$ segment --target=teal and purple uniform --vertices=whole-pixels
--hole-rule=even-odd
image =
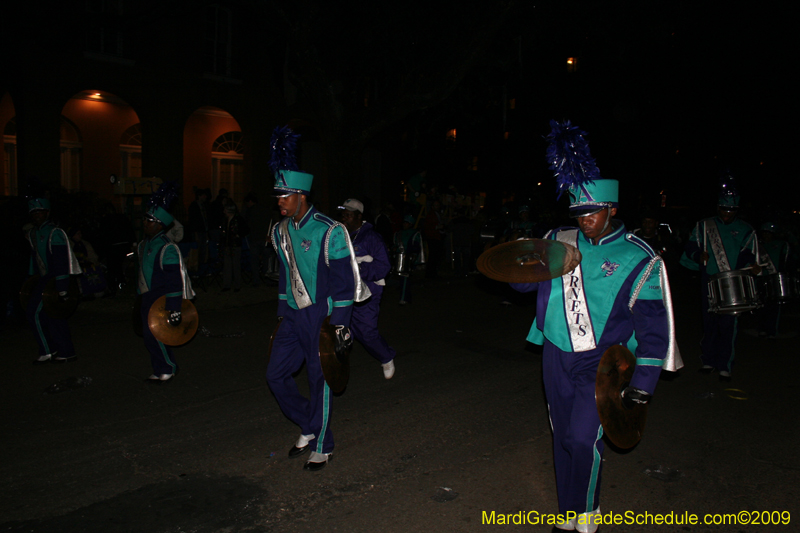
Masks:
[[[48,220],[39,227],[30,229],[27,236],[31,247],[31,256],[29,274],[41,276],[32,290],[26,311],[26,315],[30,326],[34,333],[39,349],[40,358],[58,354],[58,359],[70,359],[76,356],[67,320],[54,318],[43,311],[42,294],[48,282],[55,278],[56,292],[64,292],[68,290],[70,274],[80,274],[81,270],[70,248],[66,233],[52,222]]]
[[[283,318],[273,341],[271,355],[267,371],[267,381],[283,412],[291,421],[300,426],[302,435],[315,435],[309,443],[311,450],[323,454],[331,453],[334,447],[333,435],[330,428],[331,406],[331,392],[324,378],[319,357],[319,340],[320,330],[325,318],[329,316],[331,325],[350,326],[355,288],[355,281],[348,242],[345,228],[311,206],[298,224],[289,218],[286,237],[290,240],[293,256],[288,258],[282,246],[281,224],[276,225],[272,234],[274,246],[281,262],[278,290],[278,316]],[[305,362],[309,382],[310,398],[304,397],[299,391],[293,376],[302,366]],[[295,264],[306,293],[302,296],[311,300],[307,306],[293,293],[291,280],[292,272],[291,264]]]
[[[731,372],[735,356],[735,342],[737,333],[738,315],[714,313],[709,311],[709,286],[710,277],[717,273],[734,270],[738,270],[755,263],[758,252],[758,241],[754,228],[749,224],[737,218],[727,225],[718,217],[711,217],[700,221],[692,231],[684,254],[681,259],[681,264],[693,270],[699,270],[701,274],[701,302],[703,318],[704,334],[701,343],[702,363],[719,371]],[[708,252],[709,257],[707,265],[702,265],[701,255],[704,250]]]
[[[574,244],[582,254],[582,260],[576,269],[558,278],[538,283],[510,285],[521,292],[538,290],[536,318],[526,340],[543,346],[543,378],[553,432],[555,465],[560,513],[590,513],[599,508],[599,494],[602,465],[603,433],[595,401],[595,380],[600,359],[606,350],[615,345],[625,345],[635,355],[637,363],[630,386],[653,394],[666,356],[674,347],[670,314],[665,303],[668,291],[662,262],[645,242],[627,231],[619,221],[613,221],[613,230],[595,244],[576,228],[559,228],[548,233],[544,238]]]

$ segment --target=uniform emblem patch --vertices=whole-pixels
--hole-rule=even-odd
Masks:
[[[604,259],[604,263],[601,265],[601,269],[606,273],[604,277],[608,277],[612,275],[617,269],[621,265],[618,263],[613,263],[608,259]]]
[[[304,239],[301,243],[301,247],[303,248],[305,252],[308,252],[311,246],[311,241],[307,239]]]

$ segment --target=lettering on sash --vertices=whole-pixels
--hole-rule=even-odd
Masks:
[[[289,272],[290,289],[298,309],[302,309],[309,306],[313,303],[308,293],[301,276],[299,270],[294,254],[291,238],[288,231],[289,217],[282,220],[279,227],[280,247],[282,250],[288,266]]]
[[[595,336],[589,313],[584,289],[581,265],[579,264],[574,270],[562,276],[562,281],[565,315],[571,342],[574,351],[581,352],[596,348]],[[559,231],[556,238],[560,241],[577,247],[577,236],[578,230]]]
[[[721,272],[731,271],[731,269],[717,225],[715,221],[712,219],[704,221],[704,231],[707,236],[719,270]]]

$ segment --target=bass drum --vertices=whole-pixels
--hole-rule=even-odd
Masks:
[[[712,275],[709,282],[709,311],[714,313],[735,315],[754,310],[762,306],[756,286],[755,280],[750,271],[740,270],[734,270],[719,273]]]
[[[797,279],[784,273],[775,273],[759,278],[760,284],[761,294],[765,302],[776,303],[784,303],[799,296]]]

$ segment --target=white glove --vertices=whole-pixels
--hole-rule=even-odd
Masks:
[[[365,256],[356,257],[357,264],[358,263],[366,262],[368,263],[373,261],[373,257],[370,255],[363,255]]]

